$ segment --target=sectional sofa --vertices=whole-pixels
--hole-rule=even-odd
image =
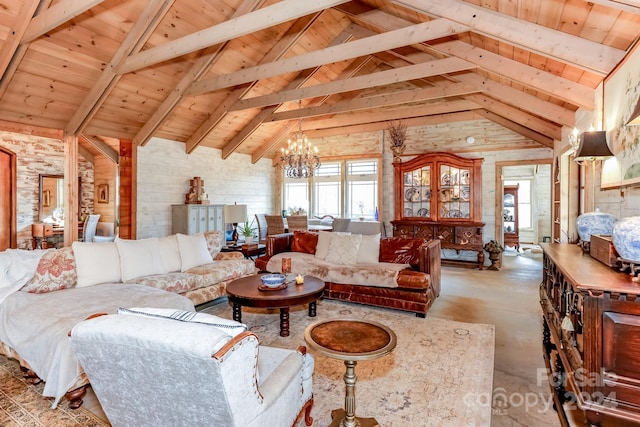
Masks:
[[[0,352],[17,359],[36,381],[45,380],[44,396],[53,396],[53,408],[67,392],[71,408],[80,406],[88,381],[71,350],[67,334],[75,324],[96,313],[115,313],[119,308],[144,307],[172,308],[193,311],[196,305],[210,301],[225,294],[226,284],[232,280],[252,274],[256,271],[253,262],[244,259],[241,253],[221,253],[225,235],[217,230],[205,234],[172,236],[138,240],[118,240],[108,243],[88,243],[74,242],[72,247],[40,251],[9,250],[0,253]]]

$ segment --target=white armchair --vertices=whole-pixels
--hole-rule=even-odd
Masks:
[[[112,426],[220,426],[251,427],[296,425],[303,412],[306,425],[311,426],[313,357],[301,347],[298,351],[260,346],[254,334],[236,326],[243,324],[201,313],[181,312],[174,316],[181,319],[141,315],[118,314],[101,316],[76,324],[71,333],[71,344]]]

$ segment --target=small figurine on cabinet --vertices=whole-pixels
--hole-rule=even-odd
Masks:
[[[204,188],[204,180],[197,176],[190,180],[190,187],[189,191],[186,195],[185,200],[185,204],[208,204],[209,202],[208,196]]]

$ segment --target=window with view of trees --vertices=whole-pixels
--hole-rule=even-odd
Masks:
[[[376,207],[378,206],[379,177],[379,159],[361,159],[359,160],[340,160],[324,162],[312,178],[306,179],[285,178],[283,195],[284,199],[283,205],[285,209],[302,207],[313,216],[320,217],[327,215],[338,217],[374,219]]]

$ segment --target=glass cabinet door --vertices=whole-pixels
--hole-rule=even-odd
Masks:
[[[403,173],[403,217],[416,217],[429,218],[431,215],[431,166],[424,166],[418,169]]]
[[[466,219],[470,218],[472,194],[471,193],[471,171],[468,169],[455,167],[448,164],[440,164],[439,176],[440,182],[438,198],[439,202],[439,217],[443,219]]]

